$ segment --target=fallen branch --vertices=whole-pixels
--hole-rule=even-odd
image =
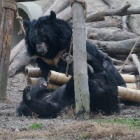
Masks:
[[[115,9],[108,9],[105,11],[101,11],[94,13],[90,13],[87,17],[87,22],[94,21],[96,21],[102,19],[106,16],[122,16],[136,14],[140,14],[140,9],[138,8],[128,8],[132,5],[129,4],[124,5],[123,7]]]

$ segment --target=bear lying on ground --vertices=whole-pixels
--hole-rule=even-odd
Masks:
[[[65,108],[66,106],[70,106],[75,104],[74,82],[72,77],[71,80],[66,84],[54,91],[47,90],[47,86],[44,86],[44,80],[40,79],[35,86],[31,89],[30,85],[26,87],[25,88],[23,92],[23,101],[22,101],[17,109],[17,113],[20,117],[22,115],[29,116],[33,113],[37,114],[39,118],[53,118],[57,117],[61,110]],[[88,58],[87,62],[92,67],[88,68],[88,74],[89,78],[88,78],[90,97],[90,108],[92,113],[96,113],[101,112],[104,114],[109,115],[113,113],[119,113],[120,109],[119,108],[119,102],[118,95],[117,84],[112,75],[107,71],[104,68],[99,61],[94,57],[88,54]]]
[[[36,60],[42,72],[43,78],[47,78],[49,71],[52,70],[65,73],[66,71],[66,64],[62,63],[58,63],[61,58],[61,53],[69,51],[71,38],[72,34],[72,29],[71,25],[67,22],[63,20],[56,18],[56,15],[52,10],[49,16],[40,17],[38,20],[28,21],[24,21],[24,25],[26,28],[26,35],[25,39],[28,53],[32,56],[37,56]],[[87,52],[98,59],[101,63],[104,68],[113,75],[116,81],[118,86],[122,86],[126,87],[126,85],[123,79],[119,73],[114,66],[110,58],[102,52],[97,49],[96,46],[87,41],[86,44],[86,48]],[[71,75],[71,70],[69,70],[69,74]]]

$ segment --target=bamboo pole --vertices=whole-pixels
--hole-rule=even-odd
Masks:
[[[136,77],[134,75],[126,74],[121,74],[122,77],[126,83],[134,83],[136,81]]]
[[[122,87],[118,86],[118,92],[121,99],[128,101],[137,102],[135,103],[140,103],[140,90],[138,90],[127,88]]]
[[[6,98],[7,81],[8,77],[8,72],[9,64],[10,54],[12,38],[13,27],[14,13],[16,7],[15,2],[15,0],[10,0],[12,1],[6,0],[2,0],[0,1],[1,7],[1,13],[0,28],[0,100],[5,100]]]
[[[51,70],[48,75],[48,82],[51,83],[57,84],[60,85],[66,84],[71,78],[71,76],[69,75],[67,76],[66,74],[57,72]]]

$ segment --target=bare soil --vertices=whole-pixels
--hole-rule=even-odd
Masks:
[[[139,105],[135,105],[129,106],[121,105],[121,111],[120,115],[104,116],[100,115],[96,116],[92,116],[91,119],[82,121],[75,118],[72,109],[69,109],[68,114],[62,114],[58,118],[54,119],[44,119],[21,117],[17,117],[16,114],[16,109],[18,105],[22,98],[22,91],[24,87],[25,87],[27,83],[25,82],[27,81],[26,77],[23,73],[19,73],[13,77],[8,80],[7,96],[7,100],[2,102],[0,102],[0,140],[32,140],[37,139],[35,140],[54,139],[91,139],[108,140],[112,139],[125,140],[125,139],[130,140],[139,140],[140,136],[139,130],[131,131],[127,128],[129,127],[124,125],[118,124],[112,124],[97,122],[93,121],[99,118],[101,119],[118,118],[132,118],[136,119],[140,118],[140,107]],[[42,128],[38,129],[39,130],[34,130],[30,128],[33,123],[42,123]]]

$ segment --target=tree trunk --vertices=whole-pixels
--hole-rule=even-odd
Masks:
[[[9,60],[11,47],[12,37],[13,25],[14,13],[14,9],[10,8],[13,6],[12,5],[15,1],[16,0],[12,0],[9,2],[5,3],[5,1],[3,1],[5,0],[1,1],[1,4],[2,2],[4,7],[1,9],[2,16],[1,14],[0,29],[0,98],[1,100],[6,99],[7,80],[8,76]],[[8,3],[10,3],[10,5],[11,7],[6,7],[6,3],[8,6]]]
[[[104,41],[92,40],[90,39],[91,42],[95,44],[97,44],[98,48],[109,54],[114,55],[128,55],[134,45],[137,40],[137,38],[133,39],[129,39],[121,41]],[[133,52],[140,53],[140,49],[139,45],[140,47],[140,43],[139,41]]]
[[[72,6],[73,27],[73,48],[74,66],[74,80],[75,94],[76,108],[76,112],[79,117],[84,118],[85,112],[88,113],[89,113],[90,109],[89,104],[90,106],[89,95],[88,81],[87,70],[87,63],[86,46],[86,31],[84,15],[84,11],[83,7],[80,3],[74,2],[74,3]]]

